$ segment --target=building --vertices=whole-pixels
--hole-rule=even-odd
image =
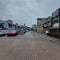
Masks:
[[[7,23],[9,24],[13,24],[13,21],[9,19],[10,20],[6,20]]]
[[[7,22],[6,22],[2,20],[0,20],[0,29],[8,29],[8,25]]]
[[[59,27],[60,27],[60,8],[57,9],[57,10],[52,13],[52,23],[53,21],[52,26],[53,28],[56,27],[54,28]]]
[[[49,34],[53,36],[58,37],[60,38],[60,8],[57,9],[57,10],[52,13],[51,22],[51,27],[49,29]]]
[[[14,29],[14,25],[12,20],[8,19],[10,20],[6,20],[6,23],[8,23],[8,29],[11,30],[9,29]]]
[[[50,16],[45,20],[47,21],[43,22],[42,26],[43,24],[43,32],[45,33],[48,29],[49,28],[51,27],[51,16]]]
[[[43,33],[43,25],[42,24],[48,19],[46,18],[37,18],[37,32]]]
[[[37,31],[37,25],[35,24],[33,25],[32,26],[33,29],[36,33]]]

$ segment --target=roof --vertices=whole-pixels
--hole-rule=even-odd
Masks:
[[[37,18],[37,20],[41,20],[46,19],[48,18]]]

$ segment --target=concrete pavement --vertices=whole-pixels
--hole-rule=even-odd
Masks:
[[[50,37],[40,34],[34,33],[31,34],[30,32],[26,33],[25,35],[21,35],[13,37],[6,37],[8,36],[4,37],[0,37],[0,60],[60,60],[60,46],[59,41],[60,43],[59,39],[57,39]]]

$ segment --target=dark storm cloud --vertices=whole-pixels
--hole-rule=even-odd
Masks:
[[[25,23],[29,26],[30,26],[35,23],[36,23],[36,18],[41,17],[46,17],[50,15],[51,15],[51,13],[55,10],[60,7],[60,0],[0,0],[0,19],[4,19],[4,20],[8,19],[12,19],[14,21],[19,23],[20,24],[24,24]]]

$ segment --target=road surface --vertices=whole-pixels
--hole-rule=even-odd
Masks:
[[[50,37],[49,37],[45,35],[34,33],[30,34],[32,33],[28,32],[24,35],[21,35],[13,37],[9,37],[5,36],[6,37],[0,37],[0,60],[60,60],[60,43],[59,39],[54,38]]]

